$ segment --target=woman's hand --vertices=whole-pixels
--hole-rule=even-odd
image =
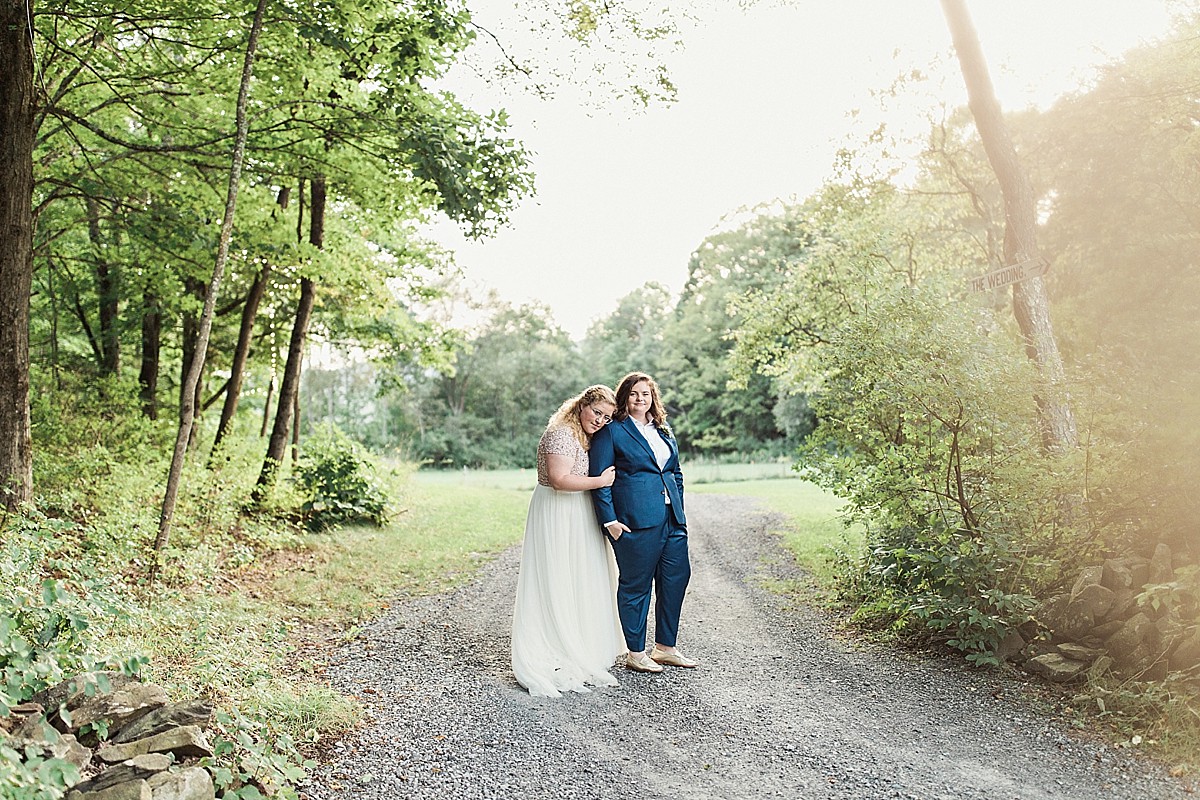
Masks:
[[[605,525],[605,529],[612,540],[615,541],[619,539],[622,535],[630,530],[626,525],[618,521],[614,521]]]
[[[614,482],[615,478],[615,466],[610,466],[603,471],[600,475],[596,476],[597,482],[595,488],[602,488],[611,486]]]

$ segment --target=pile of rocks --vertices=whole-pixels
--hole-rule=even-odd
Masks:
[[[216,791],[209,770],[194,764],[200,758],[213,755],[204,730],[214,714],[211,704],[201,699],[170,704],[163,688],[117,673],[79,675],[35,696],[32,701],[14,707],[9,717],[0,719],[0,741],[27,757],[59,758],[78,766],[82,780],[69,789],[66,800],[213,800]]]
[[[1080,569],[1070,591],[1045,600],[1035,617],[1050,634],[1028,643],[1020,632],[1014,632],[1002,646],[1000,656],[1023,663],[1026,669],[1054,681],[1065,682],[1078,678],[1089,670],[1106,671],[1110,669],[1138,679],[1161,680],[1171,673],[1194,669],[1200,662],[1200,627],[1195,619],[1182,619],[1170,607],[1139,602],[1139,597],[1148,586],[1167,583],[1175,579],[1172,551],[1166,544],[1158,544],[1150,557],[1130,556],[1106,560],[1101,564]]]

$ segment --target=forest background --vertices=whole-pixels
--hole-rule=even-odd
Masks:
[[[504,111],[467,108],[432,81],[481,33],[465,8],[432,0],[402,6],[369,2],[269,6],[254,53],[235,215],[228,191],[239,69],[247,55],[248,8],[217,1],[158,6],[152,15],[95,4],[41,4],[30,28],[23,10],[5,27],[7,54],[30,54],[29,86],[13,88],[19,59],[3,64],[6,114],[29,94],[29,293],[6,271],[1,326],[10,334],[27,298],[27,358],[15,347],[0,379],[9,400],[28,382],[30,447],[5,450],[9,483],[2,565],[4,709],[86,664],[145,669],[140,657],[96,649],[111,613],[147,614],[153,590],[184,598],[211,573],[231,574],[314,531],[353,521],[381,523],[395,506],[382,477],[390,463],[446,469],[530,467],[543,424],[564,398],[637,367],[656,376],[687,462],[784,459],[842,499],[864,542],[838,563],[837,596],[859,623],[959,651],[974,665],[1000,665],[1009,634],[1046,626],[1045,601],[1074,591],[1079,566],[1154,560],[1159,572],[1129,590],[1148,622],[1126,664],[1110,662],[1088,674],[1098,714],[1111,714],[1118,698],[1161,732],[1197,729],[1200,475],[1200,247],[1194,203],[1200,183],[1195,87],[1200,84],[1200,17],[1184,12],[1164,40],[1132,51],[1050,109],[1009,114],[1006,119],[1037,199],[1037,237],[1066,383],[1048,383],[1027,355],[1006,286],[977,292],[970,280],[1005,265],[1005,200],[967,109],[950,108],[930,122],[917,162],[897,166],[886,127],[842,151],[827,184],[808,198],[747,209],[696,246],[679,296],[654,283],[636,287],[575,342],[544,307],[465,295],[449,254],[420,236],[422,222],[443,213],[481,237],[496,228],[533,187],[527,151],[508,134]],[[557,20],[583,48],[611,25],[653,42],[674,32],[582,3]],[[178,431],[188,449],[173,533],[163,536],[163,488]],[[1058,400],[1071,406],[1078,441],[1053,442],[1040,412]],[[647,102],[671,92],[669,77],[628,89]],[[262,779],[235,770],[225,784],[230,796]],[[456,328],[454,307],[475,306],[479,323]],[[227,279],[212,280],[214,255],[227,246]],[[5,403],[3,421],[19,428],[17,403]],[[6,212],[21,198],[18,182],[5,188]],[[921,83],[914,75],[891,88],[900,95]],[[199,411],[181,428],[177,407]],[[314,349],[325,366],[301,368]],[[565,270],[546,280],[582,281]]]

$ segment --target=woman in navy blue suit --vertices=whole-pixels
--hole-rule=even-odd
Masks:
[[[690,575],[682,474],[679,464],[677,443],[670,432],[656,382],[647,374],[634,371],[621,380],[616,392],[617,408],[611,423],[594,434],[589,453],[590,472],[594,476],[615,465],[617,475],[611,486],[592,490],[592,498],[598,520],[612,544],[619,570],[617,607],[628,650],[626,666],[634,671],[661,672],[663,664],[695,668],[697,662],[682,655],[676,647],[680,611]],[[648,614],[652,587],[655,595],[655,643],[648,657],[645,651]]]

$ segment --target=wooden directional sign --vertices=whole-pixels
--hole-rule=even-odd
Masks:
[[[993,289],[1045,274],[1048,269],[1049,263],[1045,258],[1037,258],[1002,267],[970,280],[972,290],[978,292],[989,291]]]

